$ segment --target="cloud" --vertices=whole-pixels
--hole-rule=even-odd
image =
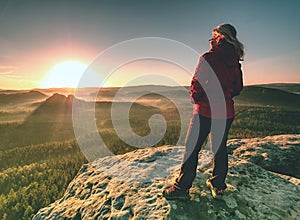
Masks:
[[[17,70],[17,67],[11,66],[0,66],[0,76],[9,76]]]

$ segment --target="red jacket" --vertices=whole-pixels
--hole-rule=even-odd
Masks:
[[[233,45],[224,40],[221,41],[221,42],[208,52],[201,56],[193,77],[191,82],[190,91],[191,100],[194,105],[194,112],[210,118],[212,117],[209,101],[205,91],[209,91],[210,100],[213,100],[212,106],[217,106],[218,109],[225,105],[218,106],[219,95],[212,95],[216,89],[216,84],[213,79],[212,74],[215,74],[222,88],[223,93],[221,98],[225,98],[226,108],[226,117],[231,118],[235,116],[233,97],[239,94],[243,87],[243,83],[241,67],[239,62],[239,58]],[[212,116],[215,118],[223,117],[217,113]]]

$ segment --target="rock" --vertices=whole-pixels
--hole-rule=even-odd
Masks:
[[[122,219],[199,219],[300,219],[300,190],[299,186],[251,162],[249,158],[243,159],[242,155],[236,153],[229,157],[229,170],[227,181],[229,187],[222,199],[218,200],[213,199],[209,190],[205,185],[206,179],[210,177],[212,171],[211,166],[211,153],[203,150],[199,157],[198,171],[190,192],[192,199],[188,201],[168,201],[161,195],[164,187],[173,182],[179,171],[184,147],[180,146],[161,146],[163,147],[141,149],[123,155],[100,158],[92,163],[84,165],[70,184],[62,198],[42,209],[32,219]],[[291,141],[285,136],[253,140],[256,144],[266,141],[280,147],[284,141]],[[231,146],[236,142],[238,146],[242,141],[250,146],[255,144],[249,140],[235,140],[230,142]],[[294,135],[294,142],[300,141],[300,135]],[[237,154],[240,158],[235,157]]]
[[[232,140],[228,142],[229,151],[233,148],[232,153],[234,157],[241,158],[247,160],[260,166],[270,171],[298,178],[300,178],[300,162],[299,158],[300,152],[300,144],[299,135],[278,135],[276,136],[271,136],[260,139],[260,138],[245,139],[239,140]]]

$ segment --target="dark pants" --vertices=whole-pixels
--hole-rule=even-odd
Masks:
[[[213,119],[202,116],[198,114],[194,114],[190,122],[189,128],[186,139],[185,148],[185,153],[184,155],[180,173],[175,182],[175,187],[181,190],[187,190],[192,187],[192,183],[196,175],[196,171],[198,163],[198,155],[201,148],[209,133],[211,133],[211,142],[212,150],[214,155],[213,160],[213,165],[212,182],[214,186],[218,189],[225,189],[226,187],[225,180],[227,175],[228,169],[228,156],[226,143],[227,143],[228,134],[229,130],[234,118],[226,119]],[[218,124],[224,125],[222,130],[222,128],[218,129]],[[213,129],[210,128],[213,122]]]

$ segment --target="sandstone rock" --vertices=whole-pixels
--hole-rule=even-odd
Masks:
[[[299,186],[252,163],[248,158],[244,159],[230,156],[229,161],[229,171],[227,181],[230,185],[229,189],[221,200],[214,200],[205,185],[205,180],[211,175],[211,152],[203,151],[199,156],[198,172],[190,192],[192,197],[190,201],[183,202],[179,201],[168,201],[160,195],[166,185],[171,184],[178,173],[184,148],[180,146],[163,146],[156,148],[141,149],[123,155],[101,158],[90,164],[84,165],[70,184],[62,198],[42,209],[34,216],[34,220],[43,219],[162,219],[300,219],[300,190]],[[287,136],[276,137],[272,140],[271,136],[267,141],[275,145],[287,140]],[[231,144],[235,143],[243,147],[246,140],[234,140]],[[264,139],[257,139],[256,143],[260,143]],[[299,134],[294,141],[300,141]],[[249,139],[248,146],[252,143]]]
[[[244,159],[256,164],[270,171],[298,178],[300,178],[300,162],[299,158],[300,152],[300,144],[299,135],[279,135],[275,136],[271,136],[263,138],[257,138],[237,140],[233,140],[229,141],[228,146],[230,152],[231,150],[234,157],[235,157]]]

